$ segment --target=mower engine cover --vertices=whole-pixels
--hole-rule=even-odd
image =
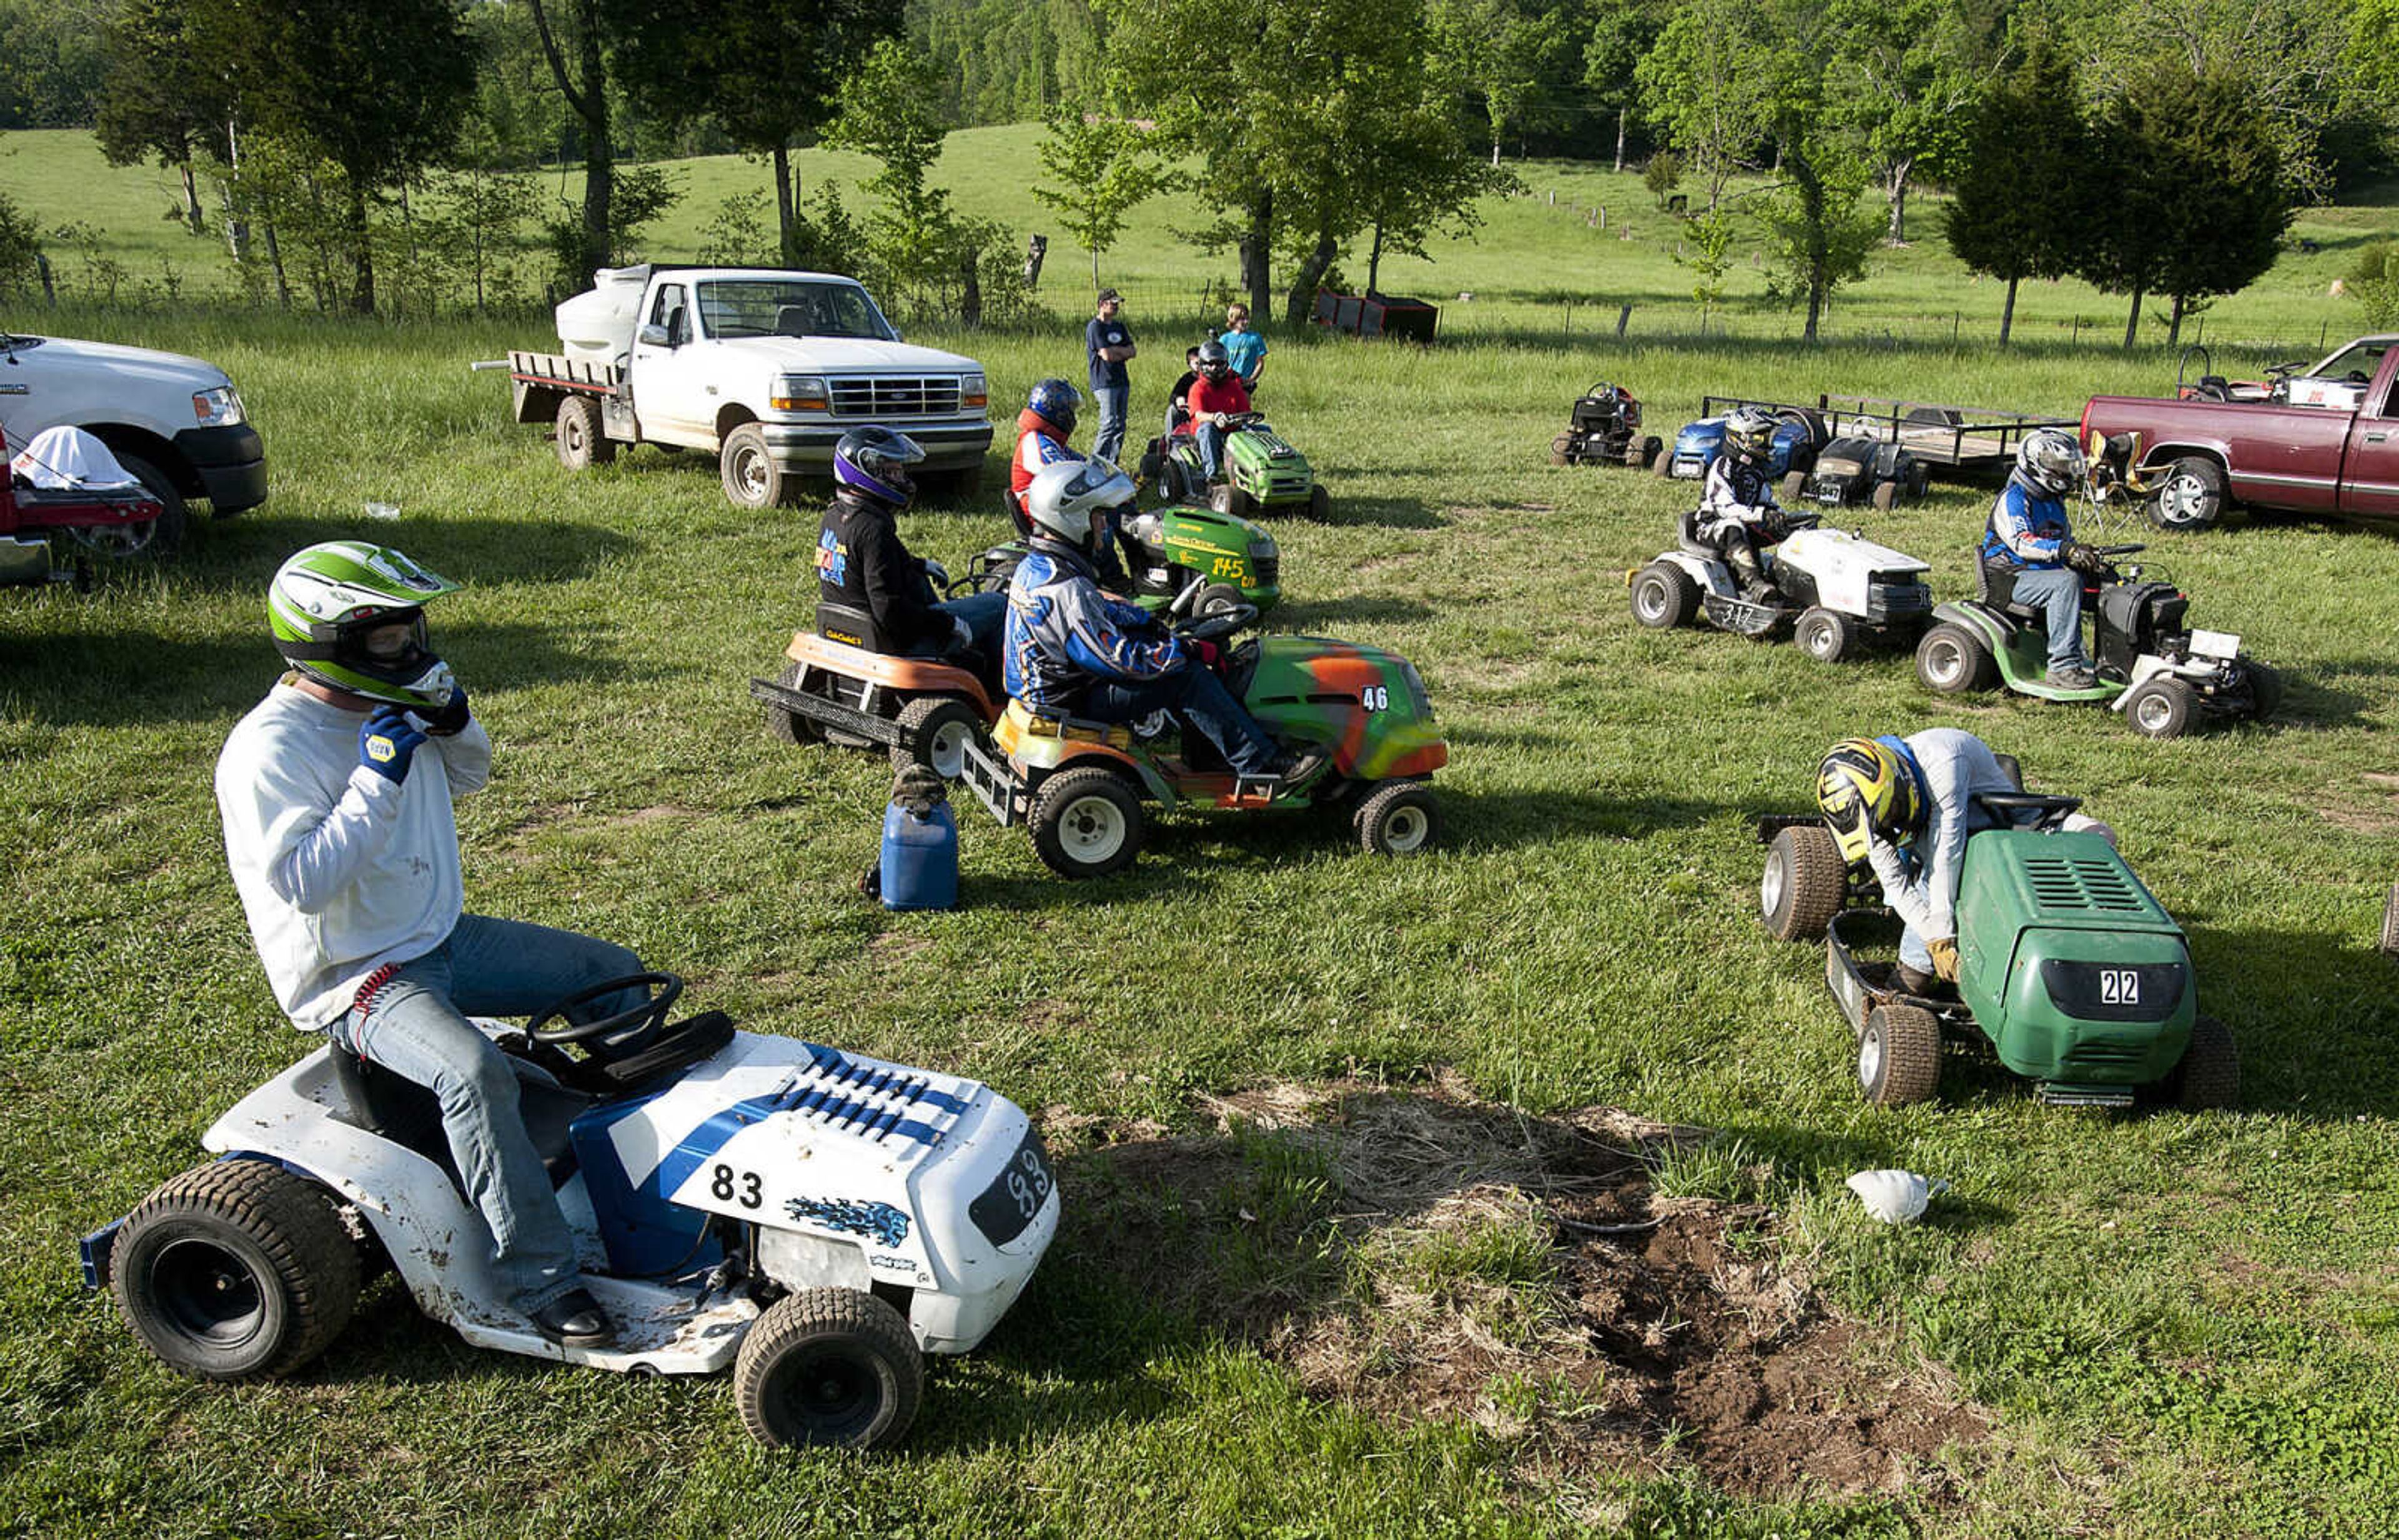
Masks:
[[[1958,900],[1960,995],[2004,1065],[2018,1074],[2064,1087],[2119,1087],[2149,1085],[2165,1077],[2185,1055],[2197,1008],[2192,968],[2184,934],[2104,837],[2093,832],[1994,829],[1975,833],[1968,842]]]
[[[1447,747],[1435,725],[1432,707],[1419,674],[1404,657],[1377,648],[1318,637],[1264,636],[1236,651],[1233,691],[1262,725],[1286,741],[1327,745],[1341,776],[1372,781],[1426,777],[1447,763]]]
[[[1308,500],[1314,482],[1311,467],[1301,453],[1262,423],[1226,435],[1226,453],[1231,477],[1243,491],[1262,505]]]
[[[1879,482],[1897,480],[1903,474],[1902,450],[1895,444],[1866,437],[1849,437],[1834,440],[1819,451],[1805,493],[1815,501],[1835,506],[1865,498]]]
[[[2117,677],[2130,677],[2140,656],[2165,653],[2165,642],[2188,632],[2189,597],[2168,583],[2151,582],[2103,586],[2097,594],[2102,624],[2095,628],[2099,664]]]
[[[1802,603],[1822,605],[1879,627],[1931,615],[1935,602],[1923,575],[1931,569],[1929,562],[1844,531],[1813,526],[1793,532],[1775,551],[1776,583]]]

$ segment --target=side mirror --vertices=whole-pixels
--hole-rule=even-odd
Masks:
[[[671,347],[674,345],[668,329],[664,326],[653,323],[642,326],[638,332],[638,341],[644,345],[662,347]]]

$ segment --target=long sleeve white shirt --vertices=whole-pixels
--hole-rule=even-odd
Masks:
[[[1868,858],[1888,904],[1911,928],[1927,940],[1953,939],[1956,934],[1955,910],[1974,795],[2013,792],[2017,790],[1986,743],[1963,730],[1938,728],[1908,736],[1904,741],[1922,773],[1922,790],[1929,802],[1925,828],[1914,843],[1917,859],[1912,863],[1898,846],[1877,836],[1870,844]]]
[[[415,750],[407,779],[396,784],[359,763],[358,739],[365,715],[328,704],[289,684],[279,684],[231,732],[216,765],[215,783],[230,871],[277,1000],[297,1027],[319,1031],[346,1011],[363,978],[386,963],[404,963],[430,952],[449,936],[463,910],[463,889],[453,797],[480,790],[488,778],[492,742],[478,721],[450,737],[429,737]]]

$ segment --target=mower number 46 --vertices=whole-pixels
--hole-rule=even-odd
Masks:
[[[1377,684],[1363,687],[1361,692],[1362,706],[1368,711],[1379,711],[1389,708],[1389,686]]]

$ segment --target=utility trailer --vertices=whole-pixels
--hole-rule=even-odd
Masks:
[[[1828,439],[1869,439],[1903,448],[1931,475],[1953,480],[2003,480],[2013,464],[2018,446],[2026,435],[2047,427],[2075,433],[2077,419],[1967,407],[1872,398],[1821,394],[1814,409],[1824,423]]]

